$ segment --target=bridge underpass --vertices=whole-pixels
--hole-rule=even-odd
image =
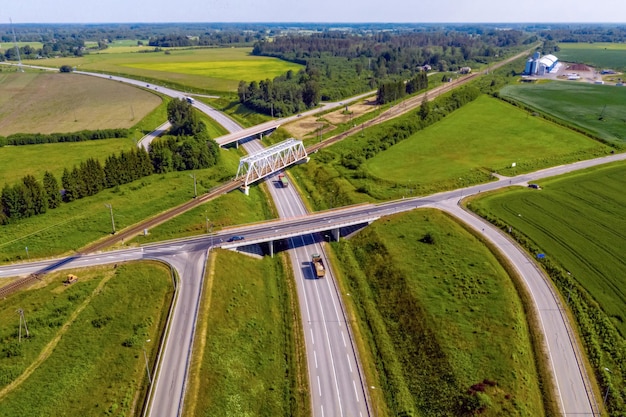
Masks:
[[[288,166],[308,158],[307,153],[302,141],[291,138],[267,148],[260,152],[241,158],[235,180],[243,180],[243,189],[246,195],[248,195],[249,189],[249,185],[276,172]]]
[[[283,230],[277,227],[273,233],[256,236],[246,237],[242,240],[221,243],[219,246],[224,249],[234,249],[263,243],[267,243],[269,248],[269,254],[273,257],[274,251],[274,242],[283,240],[299,236],[320,233],[322,237],[320,240],[331,240],[338,241],[341,236],[346,236],[354,232],[356,226],[365,226],[380,218],[377,214],[365,218],[355,219],[336,223],[330,220],[326,224],[320,225],[307,225],[293,229]]]
[[[270,121],[256,126],[227,134],[215,139],[219,146],[224,146],[233,143],[238,147],[239,142],[246,139],[255,138],[260,135],[261,136],[270,134],[279,127],[281,122],[277,121]]]

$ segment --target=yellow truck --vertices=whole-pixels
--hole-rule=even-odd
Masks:
[[[312,261],[311,261],[314,267],[316,274],[316,278],[323,278],[325,275],[325,269],[324,264],[322,258],[319,254],[313,254],[312,257]]]

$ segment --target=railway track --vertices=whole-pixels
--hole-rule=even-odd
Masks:
[[[31,274],[27,276],[19,278],[7,285],[0,288],[0,299],[3,299],[14,292],[24,287],[31,285],[37,281],[40,281],[41,279],[39,274]]]

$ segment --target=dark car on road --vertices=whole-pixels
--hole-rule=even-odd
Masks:
[[[239,241],[244,240],[244,238],[245,237],[236,235],[231,237],[228,240],[228,242]]]

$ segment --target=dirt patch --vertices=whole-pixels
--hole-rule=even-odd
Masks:
[[[567,69],[573,71],[592,71],[592,69],[586,65],[582,64],[572,64],[568,66],[567,65]]]
[[[283,126],[293,137],[298,138],[312,137],[319,134],[321,129],[323,133],[333,130],[336,125],[350,122],[351,120],[369,112],[376,110],[375,99],[368,99],[345,105],[338,109],[332,112],[319,117],[315,116],[311,116],[303,117],[295,121]]]

